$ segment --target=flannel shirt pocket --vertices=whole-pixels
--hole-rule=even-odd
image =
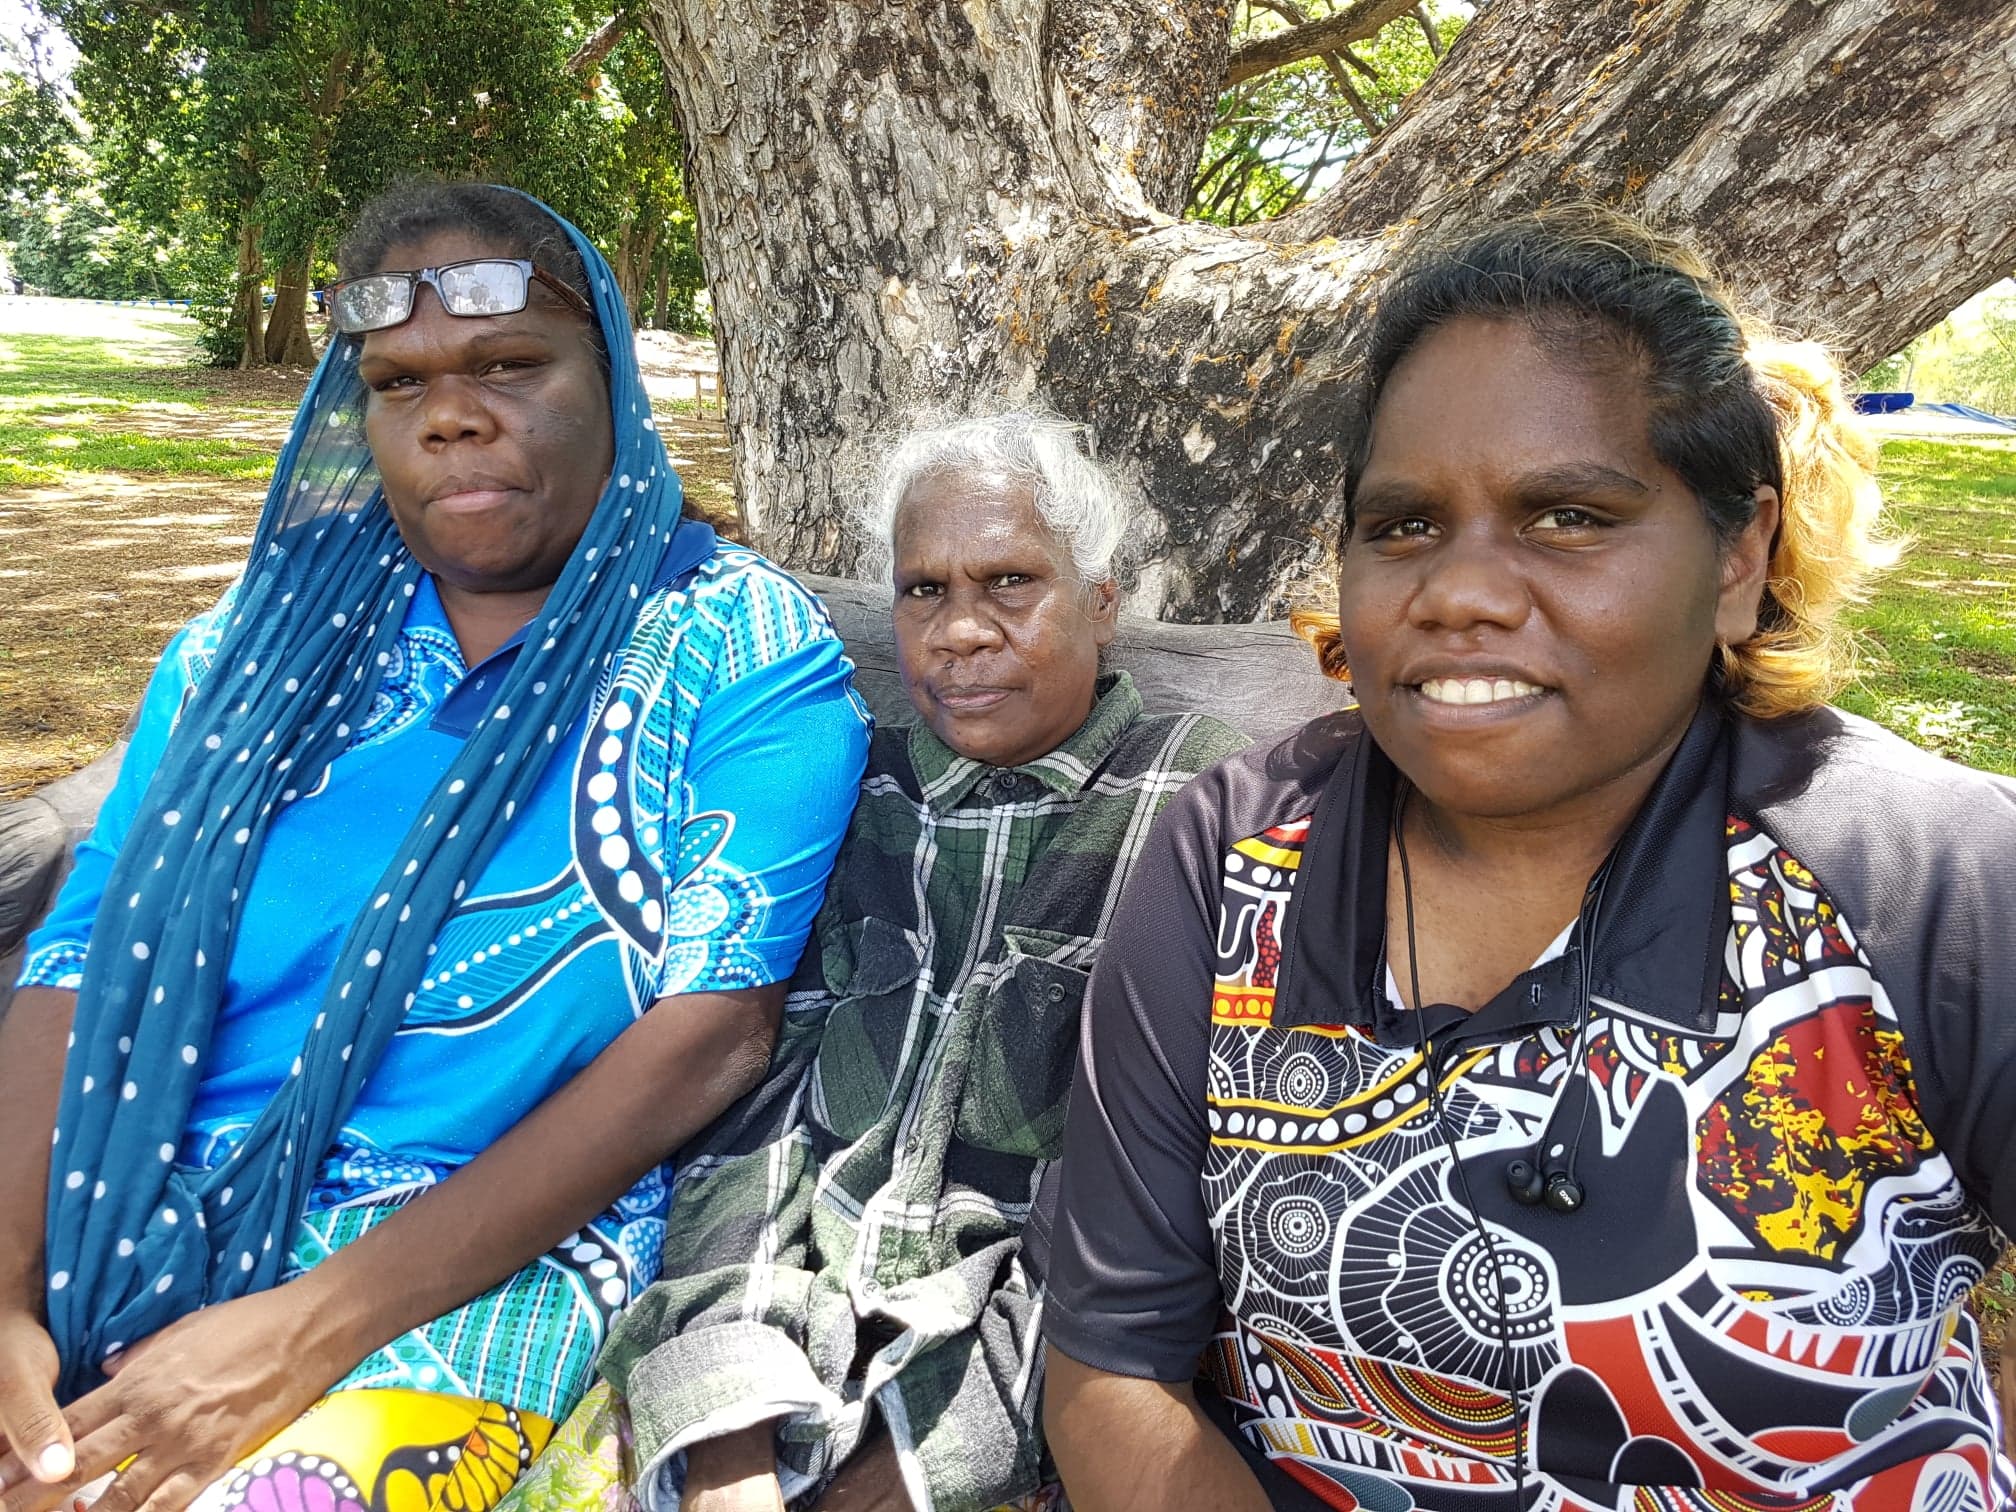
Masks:
[[[1078,936],[1017,926],[1004,926],[1005,970],[986,996],[972,1043],[957,1119],[958,1139],[979,1149],[1040,1160],[1054,1159],[1061,1148],[1067,1100],[1076,1057],[1080,1016],[1090,972],[1073,962],[1089,960],[1094,943]]]

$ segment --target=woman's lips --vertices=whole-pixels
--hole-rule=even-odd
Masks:
[[[429,508],[448,513],[478,513],[500,507],[518,494],[518,489],[485,487],[455,490],[435,496],[430,502]]]
[[[957,713],[976,713],[993,707],[1009,697],[1009,690],[997,688],[934,689],[933,698],[940,706]]]
[[[1506,678],[1435,678],[1412,684],[1403,684],[1399,690],[1415,717],[1435,727],[1452,730],[1519,720],[1552,700],[1556,690],[1520,679]]]

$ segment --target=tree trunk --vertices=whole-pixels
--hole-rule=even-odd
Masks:
[[[264,355],[263,259],[260,248],[260,228],[251,218],[251,203],[241,203],[232,322],[232,327],[239,339],[238,368],[248,369],[262,365]]]
[[[657,259],[651,328],[662,331],[671,329],[669,318],[670,254],[661,250]]]
[[[311,254],[283,266],[275,273],[275,297],[267,318],[263,349],[265,361],[270,364],[312,368],[317,358],[307,327],[306,314],[312,258]]]
[[[1169,219],[1170,185],[1187,181],[1225,69],[1226,5],[1195,0],[1147,9],[1113,0],[864,0],[810,8],[791,0],[652,0],[646,19],[677,96],[720,342],[740,502],[766,547],[797,568],[832,570],[853,560],[843,523],[865,447],[919,407],[955,409],[1041,397],[1090,425],[1102,455],[1128,459],[1147,483],[1167,544],[1144,605],[1186,620],[1272,615],[1334,531],[1361,307],[1381,269],[1426,233],[1573,194],[1635,205],[1694,230],[1734,286],[1866,366],[2016,265],[2016,4],[1971,0],[1498,0],[1483,9],[1399,117],[1327,195],[1281,221],[1241,231]]]
[[[640,229],[639,221],[634,215],[624,222],[613,266],[633,326],[641,325],[645,282],[650,270],[656,236],[655,229],[648,232]]]

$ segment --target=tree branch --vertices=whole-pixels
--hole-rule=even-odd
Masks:
[[[1423,30],[1432,56],[1438,59],[1443,55],[1445,48],[1438,29],[1425,4],[1414,6],[1413,14]]]
[[[1059,260],[1100,297],[1054,297],[1043,311],[1044,386],[1063,412],[1096,425],[1100,447],[1134,459],[1167,537],[1164,613],[1193,620],[1273,614],[1335,531],[1341,472],[1355,442],[1344,401],[1362,358],[1363,315],[1383,267],[1452,227],[1573,195],[1635,205],[1693,233],[1739,296],[1799,332],[1836,342],[1849,372],[1897,349],[2016,262],[2016,222],[1996,207],[2016,201],[2016,154],[2003,108],[2016,81],[2016,9],[1974,10],[1963,20],[1913,4],[1788,10],[1761,36],[1744,0],[1495,0],[1371,148],[1348,163],[1339,188],[1261,231],[1185,223],[1087,243]],[[1913,165],[1909,190],[1895,178],[1898,161]]]
[[[1347,47],[1339,49],[1336,55],[1340,57],[1368,80],[1377,83],[1380,78],[1378,70]]]
[[[1325,54],[1324,61],[1335,85],[1365,130],[1368,140],[1379,135],[1382,124],[1357,89],[1334,54]],[[1349,59],[1352,55],[1347,52],[1343,56]]]
[[[583,76],[595,72],[626,33],[631,23],[628,15],[620,11],[601,24],[566,61],[565,68],[570,75]]]
[[[1332,15],[1280,32],[1248,41],[1232,50],[1224,81],[1230,86],[1293,63],[1339,51],[1351,44],[1371,38],[1393,20],[1410,12],[1411,0],[1352,0]]]
[[[2016,250],[2016,221],[2006,211],[2016,193],[2016,131],[2002,106],[2016,80],[2016,10],[2002,5],[1827,7],[1778,11],[1768,27],[1743,0],[1586,0],[1574,5],[1500,1],[1484,7],[1371,148],[1352,160],[1333,190],[1267,226],[1266,236],[1284,245],[1376,234],[1397,223],[1428,228],[1514,214],[1549,201],[1576,198],[1626,205],[1686,230],[1752,301],[1779,320],[1838,343],[1851,372],[1894,352],[2009,265]],[[1910,164],[1910,192],[1895,177],[1898,163]],[[1956,34],[1971,38],[1962,54],[1951,50]]]

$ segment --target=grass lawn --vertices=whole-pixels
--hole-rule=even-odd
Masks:
[[[283,428],[292,408],[291,383],[273,393],[271,384],[249,404],[226,397],[225,375],[170,364],[123,365],[121,358],[154,356],[159,348],[120,349],[102,338],[24,332],[0,338],[7,362],[0,383],[0,489],[56,484],[69,474],[90,473],[242,479],[270,477],[275,451],[263,437],[232,436],[229,430],[263,418],[270,423],[253,429]]]
[[[1854,618],[1867,639],[1863,676],[1840,702],[1929,748],[1980,768],[2016,775],[2016,443],[1898,441],[1884,447],[1881,475],[1897,521],[1913,538],[1903,560]]]
[[[2016,443],[1894,440],[1883,448],[1881,476],[1894,521],[1912,537],[1903,559],[1854,618],[1866,638],[1861,679],[1839,701],[1928,748],[1980,768],[2016,775]],[[2016,1250],[1972,1298],[1992,1347],[1999,1344],[2016,1314]]]

